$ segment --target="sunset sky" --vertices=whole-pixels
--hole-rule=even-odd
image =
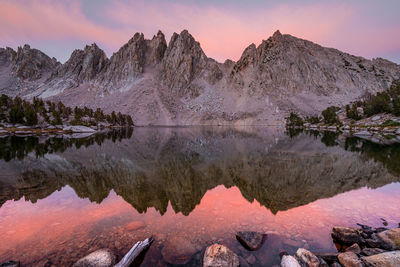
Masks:
[[[135,32],[143,32],[146,38],[151,38],[160,29],[165,33],[168,41],[172,33],[187,29],[200,43],[206,54],[222,62],[227,58],[237,60],[245,48],[252,43],[259,44],[263,39],[267,39],[276,30],[313,41],[325,46],[337,48],[350,53],[368,58],[381,57],[400,63],[400,0],[354,0],[350,1],[316,0],[245,1],[241,0],[89,0],[0,0],[0,47],[9,46],[15,48],[27,43],[64,62],[75,48],[83,48],[85,44],[97,43],[109,56],[130,39]]]

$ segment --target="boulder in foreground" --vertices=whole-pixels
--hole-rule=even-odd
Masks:
[[[94,252],[93,252],[77,261],[73,266],[74,267],[110,267],[115,265],[116,263],[116,257],[112,251],[108,249],[101,249]]]
[[[392,252],[388,252],[377,254],[372,256],[364,257],[361,258],[366,267],[373,267],[377,266],[390,267],[400,266],[400,251],[390,251]]]
[[[203,267],[238,267],[239,265],[239,257],[228,248],[225,246],[218,244],[214,244],[206,248],[203,260]]]

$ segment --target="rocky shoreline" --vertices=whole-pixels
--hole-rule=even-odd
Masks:
[[[68,125],[44,126],[46,127],[38,126],[32,126],[10,125],[5,125],[0,127],[0,136],[3,135],[13,134],[16,135],[38,135],[59,134],[78,133],[93,134],[106,129],[123,128],[127,126],[118,126],[96,127],[89,127],[81,125]]]
[[[317,253],[313,253],[306,248],[300,247],[293,256],[284,251],[280,251],[281,267],[386,267],[393,267],[400,266],[400,223],[399,228],[389,229],[385,227],[379,227],[375,228],[366,225],[358,224],[359,227],[333,227],[331,235],[338,252]],[[255,258],[251,256],[245,259],[239,256],[226,246],[218,243],[214,243],[206,248],[203,255],[202,262],[203,267],[226,267],[252,266],[255,262]],[[78,267],[89,267],[87,266],[106,267],[117,266],[117,256],[109,248],[104,248],[93,252],[77,261],[73,266]],[[243,231],[236,234],[237,241],[248,251],[255,251],[262,247],[264,243],[268,242],[268,235],[260,232]],[[10,261],[0,264],[1,267],[19,267],[20,263],[16,261]],[[143,260],[151,242],[137,256]],[[279,265],[275,265],[272,267],[279,267]],[[383,220],[384,226],[386,221]],[[149,240],[153,240],[150,236]],[[131,250],[135,248],[136,244]]]

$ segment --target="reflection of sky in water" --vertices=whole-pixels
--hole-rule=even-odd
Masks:
[[[279,212],[275,215],[255,200],[252,204],[243,198],[238,188],[234,187],[227,189],[223,186],[218,186],[205,194],[200,203],[188,216],[175,213],[170,205],[166,213],[162,216],[151,207],[145,214],[140,214],[112,190],[109,195],[101,204],[92,203],[86,199],[78,198],[72,188],[67,186],[48,197],[33,204],[23,200],[6,202],[0,210],[0,235],[8,241],[0,243],[0,257],[2,261],[15,257],[23,261],[28,261],[54,251],[63,250],[68,247],[74,250],[70,260],[75,260],[91,249],[81,245],[92,242],[96,235],[110,235],[99,244],[114,248],[124,253],[129,246],[138,240],[152,234],[156,237],[155,249],[163,247],[163,242],[175,236],[183,236],[201,249],[211,242],[222,242],[229,245],[236,253],[243,253],[233,239],[234,233],[239,230],[255,230],[270,233],[275,247],[268,250],[276,256],[283,247],[289,250],[299,246],[305,246],[315,251],[333,251],[334,249],[330,236],[331,227],[335,225],[353,225],[363,223],[378,226],[382,224],[380,218],[385,218],[391,227],[395,227],[400,220],[400,183],[393,183],[374,190],[363,188],[343,193],[331,198],[317,200],[306,205]],[[122,237],[131,231],[132,224],[141,226],[133,231],[134,235],[127,239],[113,234],[119,230]],[[266,263],[271,261],[260,256],[260,252],[255,252],[257,259]],[[153,264],[149,260],[160,260],[150,255],[144,266]],[[121,244],[115,248],[116,241]],[[281,238],[275,241],[275,236]]]
[[[50,157],[25,157],[22,161],[12,160],[8,163],[0,161],[0,168],[5,170],[0,177],[6,186],[0,189],[0,201],[7,201],[0,207],[0,236],[8,242],[0,242],[0,262],[12,259],[31,265],[44,265],[48,259],[54,265],[67,265],[96,249],[107,247],[122,255],[136,242],[153,235],[156,241],[147,254],[144,266],[166,265],[162,260],[168,250],[169,256],[179,258],[183,239],[196,251],[189,263],[195,265],[201,261],[202,251],[207,245],[217,242],[227,245],[236,253],[245,258],[252,254],[257,258],[257,266],[270,266],[279,263],[279,252],[283,249],[292,254],[297,247],[304,247],[316,252],[335,251],[330,234],[331,228],[336,225],[353,226],[358,223],[381,227],[383,217],[393,228],[400,222],[400,185],[398,175],[399,146],[382,147],[355,139],[344,140],[335,135],[311,136],[302,134],[288,138],[275,131],[243,132],[218,130],[205,132],[194,129],[135,129],[132,136],[114,143],[106,137],[100,147],[90,139],[80,140],[81,149],[74,148],[76,142],[47,142],[47,149],[54,150]],[[239,230],[263,231],[269,235],[265,244],[258,252],[248,252],[235,240],[234,235]],[[26,154],[24,142],[17,149]],[[24,173],[23,169],[35,170],[39,171]],[[342,148],[345,143],[350,148],[346,151]],[[389,153],[393,156],[389,159],[384,156]],[[66,147],[67,151],[56,150]]]

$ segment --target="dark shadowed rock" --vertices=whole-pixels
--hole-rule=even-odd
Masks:
[[[365,255],[366,256],[370,256],[386,252],[388,251],[378,248],[364,248],[363,250],[362,248],[361,254]]]
[[[0,267],[18,267],[20,266],[20,262],[13,261],[10,261],[2,263],[1,262]]]
[[[203,259],[203,267],[220,267],[224,266],[229,267],[238,267],[239,265],[239,257],[228,248],[222,245],[218,244],[214,244],[206,248],[206,250]]]
[[[338,259],[341,265],[342,265],[345,267],[363,267],[361,260],[358,257],[355,253],[351,252],[346,252],[338,255]]]
[[[339,243],[344,244],[351,245],[355,243],[358,243],[362,241],[362,237],[361,236],[362,230],[356,228],[344,227],[334,227],[332,233],[332,235],[333,239]]]
[[[112,251],[108,249],[101,249],[94,252],[93,252],[77,261],[73,266],[74,267],[110,267],[115,265],[116,263],[116,257]]]
[[[266,237],[266,235],[262,233],[258,232],[246,231],[242,232],[238,232],[236,235],[237,240],[246,248],[253,251],[258,249],[262,246],[263,242]]]
[[[299,248],[296,253],[295,255],[296,259],[301,263],[299,264],[304,264],[305,266],[312,267],[317,267],[321,264],[320,263],[318,259],[314,254],[307,250],[303,248]]]
[[[390,251],[392,252],[388,252],[377,254],[372,256],[364,257],[361,258],[362,262],[364,263],[366,267],[395,267],[400,266],[400,251]]]
[[[352,252],[356,254],[360,254],[361,250],[360,246],[356,243],[350,246],[351,247],[346,248],[345,252]]]
[[[337,262],[333,262],[330,266],[331,267],[342,267],[342,265]]]
[[[338,260],[337,257],[339,254],[340,253],[316,253],[318,254],[314,254],[319,258],[321,258],[328,263],[331,264],[337,261]]]

